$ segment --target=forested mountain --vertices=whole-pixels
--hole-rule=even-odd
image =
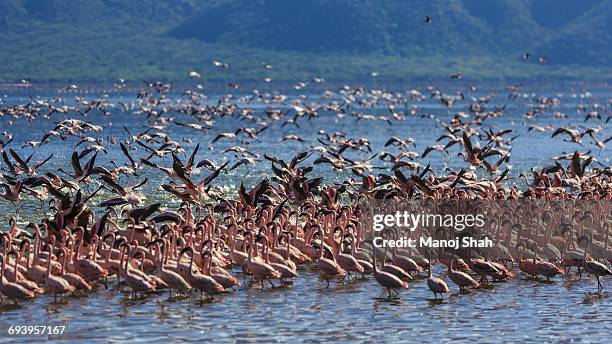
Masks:
[[[139,79],[143,77],[185,78],[189,71],[196,70],[209,79],[257,79],[267,76],[280,80],[292,80],[317,76],[333,80],[366,79],[371,71],[380,71],[380,78],[397,80],[443,78],[454,72],[461,72],[468,79],[523,79],[533,77],[608,80],[612,77],[612,0],[250,0],[172,0],[0,0],[0,81],[10,81],[25,78],[44,81],[57,80],[113,81],[120,77]],[[212,66],[212,59],[229,63],[231,72]],[[262,69],[262,62],[273,64],[273,69]],[[524,52],[529,52],[529,59],[520,58]],[[539,57],[545,57],[546,64],[539,63]]]

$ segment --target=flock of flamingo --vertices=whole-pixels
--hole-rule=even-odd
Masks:
[[[2,198],[8,210],[12,204],[16,213],[1,230],[0,296],[16,303],[47,294],[56,297],[71,293],[104,293],[94,286],[114,281],[130,288],[134,298],[167,288],[169,295],[195,293],[211,298],[247,282],[252,289],[289,285],[306,265],[318,270],[323,285],[353,283],[372,277],[392,297],[399,297],[400,291],[423,281],[436,298],[450,292],[449,281],[462,292],[523,275],[535,279],[569,278],[572,267],[580,279],[585,274],[596,277],[598,293],[604,289],[600,278],[611,275],[609,237],[612,220],[612,170],[589,152],[577,151],[553,158],[555,163],[521,175],[526,185],[508,180],[513,129],[496,129],[493,124],[498,117],[507,116],[505,106],[490,105],[497,95],[469,96],[473,88],[447,95],[436,87],[402,93],[344,86],[334,92],[326,91],[317,103],[272,92],[255,90],[242,96],[229,95],[212,104],[199,90],[187,90],[174,100],[170,95],[173,85],[160,82],[146,82],[133,102],[113,102],[106,96],[89,99],[73,84],[65,93],[75,92],[74,103],[58,97],[46,100],[38,98],[19,104],[0,103],[0,120],[8,126],[45,120],[52,124],[36,141],[16,142],[8,129],[1,135]],[[267,152],[254,152],[247,148],[272,126],[289,128],[313,125],[323,115],[360,125],[369,121],[398,122],[413,116],[436,124],[442,130],[438,145],[426,147],[421,154],[409,148],[418,146],[413,138],[394,136],[387,140],[382,151],[374,152],[369,139],[319,130],[316,145],[285,160]],[[379,233],[372,230],[373,214],[393,213],[399,209],[435,213],[484,213],[486,226],[459,231],[440,227],[420,227],[410,232],[391,227]],[[610,119],[608,104],[582,104],[574,116],[584,115],[584,122],[598,125],[557,128],[530,124],[528,131],[551,136],[551,143],[560,136],[582,148],[588,143],[602,150],[611,138],[601,138]],[[373,247],[375,236],[449,239],[459,236],[493,239],[493,248]],[[256,184],[229,191],[217,184],[218,177],[231,170],[253,168],[268,163],[271,171]],[[57,140],[74,142],[74,152],[69,153],[71,170],[49,168],[54,156],[37,159],[36,150]],[[88,118],[108,118],[127,115],[143,122],[143,131],[136,134],[125,128],[125,137],[104,135],[106,124],[93,124]],[[530,108],[521,118],[526,124],[543,115],[564,116],[556,108],[562,100],[543,96],[530,98]],[[186,150],[191,138],[173,139],[168,131],[175,126],[186,128],[209,142],[207,150],[220,152],[222,160],[198,159],[200,144]],[[464,159],[465,169],[436,171],[425,160],[428,154],[448,154],[451,148]],[[151,178],[160,182],[159,188],[179,205],[150,203],[140,190]],[[468,112],[457,112],[445,119],[413,105],[427,98],[439,99],[450,114],[457,105],[465,106]],[[20,224],[18,218],[21,204],[38,200],[46,215]],[[326,183],[324,178],[309,176],[325,164],[346,177],[340,182]],[[214,123],[225,116],[245,126],[230,132],[219,132]],[[97,159],[113,148],[125,158],[102,166]],[[510,103],[524,98],[519,85],[507,86]],[[279,145],[289,141],[306,142],[304,138],[290,133],[278,139]],[[369,109],[382,105],[388,109],[385,115],[373,115]],[[434,263],[447,266],[438,277],[431,272]],[[232,141],[232,145],[221,151],[214,146]],[[293,86],[298,91],[310,85],[304,82]],[[265,104],[262,110],[250,104]]]

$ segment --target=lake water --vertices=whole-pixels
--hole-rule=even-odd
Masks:
[[[388,300],[386,294],[371,277],[344,285],[333,283],[328,289],[321,283],[313,267],[303,266],[293,285],[263,290],[246,284],[203,304],[197,296],[169,299],[167,293],[152,294],[142,299],[130,300],[129,288],[111,283],[108,290],[101,286],[86,296],[69,296],[55,303],[51,296],[42,296],[18,306],[6,305],[0,309],[0,342],[22,343],[25,337],[8,337],[5,328],[9,325],[67,324],[65,336],[48,338],[76,342],[118,342],[126,340],[146,342],[191,341],[239,342],[262,341],[289,341],[296,338],[312,342],[348,341],[361,342],[399,341],[488,343],[493,342],[575,343],[606,342],[612,329],[612,302],[608,293],[595,295],[596,281],[589,277],[565,276],[548,283],[519,276],[485,289],[458,294],[456,290],[442,302],[433,301],[424,279],[413,281],[398,299]],[[611,123],[595,120],[584,122],[584,111],[578,112],[577,107],[584,103],[588,113],[593,103],[606,105],[612,96],[612,89],[558,88],[525,89],[526,97],[511,101],[502,86],[466,94],[478,97],[495,91],[498,95],[486,107],[507,104],[506,114],[484,123],[499,129],[512,129],[517,136],[512,145],[510,183],[525,185],[517,179],[519,173],[551,164],[551,157],[567,152],[590,150],[604,166],[610,166],[610,149],[600,150],[584,137],[584,146],[563,142],[561,137],[550,139],[551,132],[526,131],[531,124],[551,125],[555,128],[572,124],[590,127],[602,125],[599,140],[612,136]],[[368,137],[374,152],[383,150],[383,144],[391,136],[414,137],[419,154],[445,131],[430,118],[412,117],[390,125],[382,121],[357,121],[351,116],[340,118],[333,113],[322,112],[318,119],[301,119],[299,129],[292,126],[281,128],[282,122],[273,122],[258,140],[245,146],[262,155],[267,152],[286,159],[317,144],[318,131],[344,131],[350,138]],[[235,160],[234,154],[221,154],[222,150],[237,143],[221,139],[211,151],[207,145],[219,133],[254,124],[226,117],[216,120],[214,128],[205,133],[171,124],[164,132],[183,144],[189,154],[198,141],[202,145],[196,161],[207,158],[219,163],[227,159]],[[12,132],[15,140],[11,147],[40,138],[44,132],[53,128],[62,117],[55,114],[51,121],[40,118],[31,123],[6,116],[0,119],[0,129]],[[100,137],[112,136],[122,140],[126,137],[123,126],[137,134],[147,123],[143,116],[116,111],[110,116],[94,114],[85,119],[105,127]],[[222,175],[215,183],[231,193],[242,182],[250,186],[269,173],[270,162],[265,161],[249,169],[243,167]],[[53,152],[54,157],[42,170],[56,171],[60,166],[70,170],[69,159],[77,141],[73,138],[66,141],[53,140],[53,144],[39,146],[32,160],[41,160]],[[446,120],[459,111],[467,112],[465,100],[449,110],[426,93],[423,101],[409,101],[408,107],[419,106],[421,114],[434,115]],[[461,146],[455,145],[447,156],[439,152],[431,153],[422,163],[441,173],[445,167],[455,169],[468,166],[457,154]],[[145,174],[150,180],[143,190],[150,203],[161,199],[168,208],[179,203],[159,190],[159,185],[167,179],[149,171]],[[35,200],[21,202],[17,218],[19,223],[38,222],[45,212]],[[536,96],[558,97],[562,103],[528,120],[522,116],[532,108]],[[310,176],[325,176],[327,183],[345,180],[351,172],[332,172],[328,165],[317,165]],[[125,161],[117,146],[108,144],[108,154],[100,153],[98,161],[107,167],[110,160]],[[10,203],[0,200],[0,219],[3,226],[15,210]],[[27,94],[12,94],[2,98],[8,103],[28,103]],[[386,103],[375,107],[356,109],[369,114],[387,114]],[[300,135],[306,142],[279,142],[281,137],[289,133]],[[132,95],[112,94],[111,102],[128,102],[136,100]],[[268,106],[282,107],[278,104],[251,103],[238,105],[261,110]],[[306,103],[324,101],[317,95],[307,95]],[[348,157],[365,158],[371,154],[348,153]],[[184,122],[196,122],[185,115],[176,115]],[[586,98],[579,96],[588,90],[593,95]],[[121,184],[137,181],[122,177]],[[438,265],[434,273],[445,277]],[[554,115],[553,111],[564,113],[563,119]],[[149,155],[142,152],[133,152],[136,157]],[[31,152],[31,148],[24,148],[21,155]],[[610,284],[608,279],[603,279],[604,287]],[[42,99],[56,94],[44,94]],[[374,164],[382,164],[376,157]],[[66,117],[80,118],[73,114]]]

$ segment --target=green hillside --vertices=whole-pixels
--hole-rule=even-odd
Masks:
[[[185,0],[164,1],[160,0],[0,0],[0,80],[6,82],[27,78],[38,81],[114,81],[121,77],[130,80],[156,78],[187,80],[189,71],[198,71],[208,80],[259,80],[265,77],[287,81],[308,79],[315,76],[333,80],[368,80],[371,71],[378,71],[382,80],[418,80],[447,78],[451,73],[460,72],[468,79],[494,80],[539,78],[606,81],[612,79],[612,33],[612,0],[462,0],[413,0],[227,0],[207,1]],[[230,64],[229,70],[213,67],[212,59]],[[538,63],[538,56],[547,56],[547,64]],[[522,52],[531,52],[528,60],[521,59]],[[273,65],[272,69],[262,68],[262,61]],[[424,24],[425,15],[431,17],[432,24]]]

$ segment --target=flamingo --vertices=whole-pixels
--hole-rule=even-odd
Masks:
[[[535,263],[535,255],[533,259],[523,259],[523,253],[525,248],[525,244],[524,242],[520,242],[517,246],[517,248],[522,246],[522,250],[520,250],[521,254],[519,258],[518,263],[520,271],[532,277],[533,278],[538,275],[538,271],[537,267]]]
[[[265,262],[271,265],[275,269],[281,273],[281,283],[283,283],[285,278],[294,278],[298,276],[297,269],[295,265],[291,260],[290,247],[289,241],[285,236],[286,240],[286,250],[284,250],[285,254],[283,258],[285,260],[283,264],[279,263],[269,263],[269,247],[265,244],[265,250],[264,254],[265,258]]]
[[[392,252],[392,264],[401,268],[405,271],[412,277],[412,272],[419,274],[423,271],[423,268],[416,263],[411,257],[398,253],[397,246],[394,246]],[[395,240],[399,239],[399,234],[396,229],[393,232]]]
[[[102,261],[97,261],[98,264],[104,269],[108,271],[108,275],[115,275],[117,278],[117,282],[119,285],[122,269],[121,258],[124,254],[126,245],[121,245],[121,249],[119,251],[119,259],[113,259],[112,256],[114,251],[115,239],[116,237],[114,233],[109,233],[103,238],[102,242],[105,242],[107,237],[111,237],[111,243],[106,253],[106,258]],[[125,238],[121,238],[120,242],[125,244]]]
[[[451,281],[460,287],[460,292],[465,290],[465,288],[472,286],[476,288],[480,287],[480,283],[475,280],[468,274],[462,271],[455,270],[453,269],[454,255],[454,251],[450,261],[450,263],[448,266],[448,272],[447,274]]]
[[[132,290],[132,298],[136,297],[137,292],[141,292],[141,293],[153,291],[155,290],[155,284],[150,280],[146,278],[140,274],[134,272],[140,270],[135,270],[130,267],[130,261],[133,256],[137,251],[133,250],[132,246],[126,244],[127,250],[127,255],[128,257],[125,262],[125,265],[122,270],[122,274],[127,284]]]
[[[355,239],[352,233],[347,234],[350,236],[351,240],[350,251],[351,249],[351,255],[356,258],[359,264],[364,270],[363,274],[369,274],[373,273],[373,264],[369,262],[369,256],[368,256],[362,251],[357,251],[357,245],[355,241]],[[361,258],[366,258],[366,260],[365,260]]]
[[[340,267],[340,266],[336,261],[332,251],[331,254],[331,259],[326,258],[323,256],[324,244],[323,230],[319,227],[319,232],[320,240],[318,258],[317,264],[318,264],[320,275],[322,279],[327,281],[327,286],[329,288],[330,278],[339,277],[343,277],[346,275],[346,271]]]
[[[223,286],[224,289],[228,289],[241,284],[239,280],[237,279],[224,269],[218,266],[212,266],[212,261],[213,261],[211,248],[208,246],[205,252],[204,249],[201,253],[203,258],[202,269],[202,274],[210,276],[216,281]],[[212,241],[208,240],[209,246],[212,246]],[[206,243],[203,245],[206,246]]]
[[[282,274],[269,264],[263,261],[253,259],[253,251],[255,250],[256,244],[254,240],[252,240],[249,246],[249,251],[247,261],[247,267],[251,274],[260,280],[262,289],[264,286],[264,280],[266,280],[270,283],[273,288],[274,286],[270,279],[274,279],[281,278]]]
[[[224,291],[223,286],[217,282],[214,278],[203,274],[194,272],[194,252],[193,247],[188,246],[183,249],[179,255],[180,256],[186,253],[190,253],[191,258],[190,261],[188,273],[188,277],[187,281],[195,288],[200,290],[200,300],[202,300],[203,293],[206,293],[209,298],[212,298],[214,294],[220,293]]]
[[[47,259],[47,271],[45,283],[45,290],[46,292],[54,295],[54,299],[57,300],[57,295],[59,294],[63,296],[65,293],[72,292],[77,289],[66,280],[59,276],[55,276],[51,274],[51,260],[50,258],[52,254],[55,241],[55,237],[51,236],[49,248],[49,259]]]
[[[468,264],[469,268],[475,273],[481,276],[480,284],[483,285],[490,283],[485,275],[497,274],[500,272],[494,265],[489,262],[482,259],[469,259]]]
[[[341,252],[341,247],[342,243],[337,243],[334,239],[333,244],[335,251],[335,257],[338,264],[341,268],[347,272],[347,278],[351,277],[350,273],[353,272],[363,274],[365,270],[354,256]],[[343,231],[341,228],[339,228],[342,237]]]
[[[7,259],[11,254],[15,255],[14,264],[12,275],[13,282],[20,285],[36,294],[42,294],[44,291],[44,289],[39,287],[37,283],[27,279],[21,273],[18,268],[18,262],[20,258],[19,252],[15,251],[10,251],[7,255]],[[11,271],[8,268],[7,271]]]
[[[170,298],[172,295],[172,288],[180,292],[186,292],[191,290],[191,286],[181,275],[174,271],[165,268],[163,262],[163,257],[165,256],[166,246],[163,241],[160,242],[162,243],[158,248],[157,273],[160,279],[164,281],[169,287]],[[157,242],[159,246],[159,241],[157,241]]]
[[[71,273],[66,271],[65,268],[67,261],[68,254],[66,248],[61,248],[58,254],[58,260],[60,255],[63,257],[63,261],[61,264],[60,276],[64,278],[68,283],[76,288],[76,290],[80,290],[83,291],[92,289],[92,286],[86,282],[84,278],[77,274]]]
[[[1,265],[0,278],[0,295],[4,295],[8,298],[13,300],[16,305],[17,301],[31,299],[35,297],[35,294],[31,291],[20,285],[19,284],[7,281],[4,275],[6,268],[5,255],[0,254]]]
[[[86,281],[94,281],[100,278],[108,276],[108,270],[101,267],[98,263],[93,260],[81,257],[81,252],[83,245],[84,240],[83,239],[84,230],[81,227],[79,230],[79,238],[78,242],[77,249],[73,257],[73,262],[74,268],[76,272],[84,277]]]
[[[428,274],[427,285],[430,290],[434,295],[435,299],[437,299],[437,294],[440,294],[442,298],[444,293],[449,293],[450,291],[447,284],[446,285],[445,281],[439,278],[432,276],[431,262],[428,266]]]
[[[588,236],[584,235],[580,238],[579,242],[587,241],[587,246],[584,257],[583,262],[583,269],[585,272],[595,276],[597,280],[598,286],[598,294],[603,290],[603,286],[601,283],[600,278],[601,276],[612,275],[612,270],[605,265],[590,258],[588,254],[591,248],[591,240]]]
[[[402,288],[407,289],[409,284],[405,281],[403,281],[396,276],[388,272],[378,270],[376,266],[376,250],[373,253],[373,262],[372,267],[373,271],[373,275],[378,284],[387,289],[389,299],[391,296],[391,289],[399,295],[399,291],[398,293],[397,290]]]
[[[539,259],[537,260],[533,257],[533,263],[535,266],[535,270],[538,275],[543,275],[549,282],[551,277],[552,278],[560,274],[563,274],[563,271],[559,267],[552,263]]]

